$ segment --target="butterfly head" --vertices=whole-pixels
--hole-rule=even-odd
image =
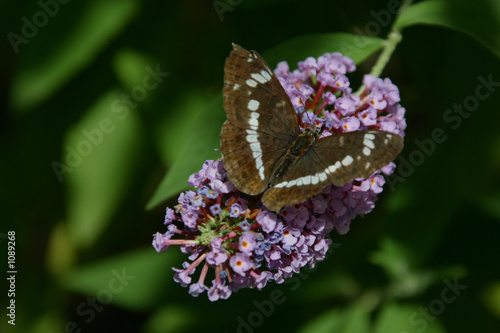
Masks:
[[[299,117],[299,125],[302,133],[309,133],[306,135],[312,135],[316,138],[319,138],[327,127],[326,122],[322,121],[311,112],[306,112],[304,117]],[[311,115],[307,114],[311,113]]]

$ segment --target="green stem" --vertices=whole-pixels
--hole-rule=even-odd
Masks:
[[[389,61],[398,43],[402,40],[402,34],[398,31],[391,31],[388,36],[388,37],[384,42],[384,46],[377,60],[370,73],[373,77],[379,77],[385,67]]]
[[[402,35],[399,29],[394,24],[397,20],[397,17],[393,22],[393,24],[386,40],[385,41],[381,52],[377,61],[373,67],[370,73],[372,75],[378,78],[389,61],[397,45],[402,39]],[[398,11],[398,16],[408,8],[411,4],[413,0],[404,0],[401,5]],[[360,94],[364,91],[365,87],[363,84],[355,94]]]

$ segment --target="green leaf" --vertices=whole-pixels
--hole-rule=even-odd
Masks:
[[[348,299],[357,297],[361,292],[361,285],[349,272],[341,270],[338,266],[334,273],[317,275],[315,277],[315,282],[310,284],[306,283],[301,286],[301,293],[304,299],[310,302],[318,302],[324,300],[330,299],[335,297]]]
[[[73,242],[80,247],[87,247],[93,244],[105,229],[126,193],[126,190],[138,163],[142,148],[142,132],[139,117],[135,112],[129,111],[125,113],[114,113],[114,105],[120,102],[120,91],[110,91],[95,103],[80,122],[73,127],[67,134],[61,164],[61,171],[59,175],[61,181],[68,181],[68,230]]]
[[[171,268],[179,260],[179,255],[169,254],[158,254],[151,246],[145,249],[102,260],[83,267],[79,267],[68,273],[63,277],[61,282],[64,287],[72,291],[87,295],[97,300],[104,305],[108,302],[127,308],[137,310],[143,310],[165,298],[169,287],[175,285],[171,279],[172,273]]]
[[[410,7],[400,15],[394,25],[400,29],[419,24],[439,26],[459,31],[473,37],[493,52],[498,57],[500,57],[500,3],[497,1],[481,1],[477,2],[463,1],[424,1]]]
[[[219,135],[222,124],[225,119],[225,115],[222,111],[222,96],[220,95],[212,101],[210,105],[206,110],[198,111],[194,122],[188,131],[189,135],[181,146],[180,152],[145,208],[151,209],[165,200],[187,188],[187,180],[191,174],[200,170],[204,162],[209,159],[217,159],[221,154],[213,149],[219,149]]]
[[[299,333],[313,332],[318,333],[328,333],[332,332],[341,333],[365,333],[369,331],[370,313],[365,307],[358,303],[346,309],[341,309],[337,308],[329,310],[312,319],[309,323],[298,330]]]
[[[297,62],[302,61],[308,57],[318,57],[325,53],[340,52],[344,55],[350,57],[357,65],[382,48],[383,40],[375,37],[363,36],[345,33],[320,33],[302,36],[286,41],[263,53],[264,58],[272,68],[280,61],[286,60],[292,69],[296,67]]]
[[[411,248],[406,246],[399,241],[393,238],[386,237],[380,241],[380,250],[376,251],[371,254],[371,261],[384,269],[391,282],[389,286],[389,295],[394,298],[413,297],[427,289],[432,285],[440,282],[447,278],[462,277],[466,275],[466,270],[460,266],[451,266],[436,268],[432,270],[421,271],[416,269],[418,253],[413,252]]]
[[[133,17],[137,9],[137,0],[112,0],[110,1],[94,1],[83,4],[77,2],[59,6],[59,10],[54,17],[50,17],[47,25],[39,28],[37,33],[25,44],[18,45],[18,52],[20,53],[19,70],[14,77],[11,98],[12,107],[20,112],[25,112],[46,100],[93,60],[96,56],[124,27]]]
[[[500,319],[500,281],[496,281],[489,283],[484,289],[482,293],[482,299],[485,306],[497,319]]]
[[[500,193],[498,192],[492,194],[488,196],[483,197],[479,202],[479,206],[485,214],[486,214],[493,218],[497,221],[500,221]]]
[[[166,112],[162,118],[155,122],[155,129],[154,127],[155,139],[160,156],[165,165],[171,165],[183,152],[185,148],[182,144],[192,136],[197,135],[193,126],[197,123],[200,116],[200,111],[204,111],[213,99],[207,96],[206,92],[199,89],[193,88],[174,99],[169,109],[174,112]],[[221,122],[224,120],[220,112],[215,111]],[[212,147],[207,148],[210,149],[217,147],[218,143],[214,141]],[[159,108],[164,106],[158,105]],[[196,167],[201,168],[198,164]]]
[[[148,75],[146,69],[148,66],[154,70],[155,66],[154,61],[146,55],[134,50],[128,49],[122,49],[115,54],[113,61],[113,66],[117,76],[124,87],[129,90],[137,86],[144,86],[145,75]],[[151,82],[148,84],[152,84],[155,82]]]
[[[371,258],[372,263],[376,264],[384,268],[388,276],[396,280],[402,280],[412,273],[414,268],[412,252],[402,244],[391,238],[385,237],[381,242],[379,251],[372,253]]]
[[[182,307],[178,305],[170,305],[159,309],[154,313],[145,325],[143,333],[152,333],[175,332],[186,332],[189,327],[193,324],[193,313],[189,307]]]
[[[221,155],[213,150],[220,147],[219,138],[221,126],[225,119],[222,104],[221,93],[204,112],[197,111],[191,119],[195,119],[190,128],[188,137],[182,145],[179,154],[172,164],[167,173],[147,205],[147,209],[151,209],[165,200],[188,188],[187,181],[189,175],[201,169],[204,160],[217,158]],[[335,52],[339,51],[349,56],[358,63],[381,48],[382,40],[377,38],[341,33],[333,33],[329,34],[318,34],[302,36],[283,43],[268,51],[263,53],[263,57],[273,66],[283,60],[287,60],[294,67],[297,62],[305,59],[309,56],[319,56],[327,52]]]
[[[446,331],[437,317],[430,314],[428,308],[423,308],[428,312],[423,314],[421,310],[423,307],[420,305],[412,305],[396,303],[389,303],[382,308],[378,314],[376,319],[374,333],[400,332],[403,333],[418,333],[422,332],[431,333],[445,333]]]

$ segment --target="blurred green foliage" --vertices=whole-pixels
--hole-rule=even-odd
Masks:
[[[500,230],[500,134],[498,130],[500,95],[496,84],[485,87],[484,81],[500,82],[500,3],[496,1],[419,1],[395,21],[404,36],[383,73],[399,86],[408,124],[405,148],[401,156],[399,174],[405,176],[388,183],[373,213],[355,220],[347,236],[332,235],[334,245],[327,260],[280,285],[270,283],[263,291],[242,290],[225,301],[210,303],[204,295],[195,299],[172,280],[171,266],[180,267],[185,257],[175,248],[158,255],[150,245],[154,231],[163,231],[163,209],[176,203],[176,195],[187,187],[187,175],[200,169],[205,158],[218,158],[218,136],[224,117],[221,96],[223,65],[233,42],[260,52],[272,66],[285,59],[293,69],[298,60],[328,52],[340,51],[356,60],[359,69],[350,77],[355,89],[372,66],[395,17],[394,10],[400,1],[386,0],[348,2],[320,1],[146,1],[132,0],[84,1],[43,0],[2,2],[0,57],[1,112],[0,125],[0,191],[3,215],[0,242],[2,258],[7,258],[7,230],[16,232],[16,326],[8,325],[5,314],[9,299],[2,296],[1,332],[212,332],[294,331],[299,332],[450,332],[493,331],[500,326],[500,279],[498,237]],[[488,96],[471,105],[479,87]],[[436,128],[443,132],[442,142],[431,141]],[[5,282],[0,293],[5,295],[9,287]],[[417,154],[424,157],[415,164]]]

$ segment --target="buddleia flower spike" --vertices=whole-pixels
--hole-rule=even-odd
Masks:
[[[269,281],[281,283],[305,266],[313,267],[324,259],[332,241],[328,235],[334,229],[340,234],[348,233],[351,221],[357,216],[369,213],[374,207],[378,192],[382,192],[385,180],[382,174],[392,174],[395,166],[392,161],[402,149],[405,127],[405,109],[401,106],[398,88],[388,79],[383,80],[366,74],[363,81],[365,88],[360,95],[353,94],[347,74],[357,69],[351,59],[338,53],[327,53],[317,59],[310,57],[298,64],[298,69],[291,72],[287,63],[282,61],[273,72],[258,54],[235,45],[225,65],[224,91],[224,105],[228,119],[221,132],[221,160],[205,162],[201,170],[190,177],[187,183],[194,188],[181,194],[175,207],[166,209],[165,225],[168,231],[154,234],[153,245],[159,253],[176,244],[189,257],[180,268],[175,268],[174,280],[189,289],[190,295],[197,296],[206,291],[210,301],[225,299],[241,288],[264,288]]]

